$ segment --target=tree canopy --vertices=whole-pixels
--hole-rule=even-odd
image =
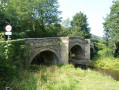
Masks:
[[[90,38],[91,36],[90,32],[90,28],[88,26],[87,17],[84,13],[81,12],[77,13],[74,15],[72,22],[71,20],[72,32],[71,36],[76,36],[84,38]]]
[[[113,4],[110,9],[111,9],[110,14],[106,16],[108,17],[105,18],[105,22],[103,23],[104,27],[105,37],[109,45],[113,46],[113,48],[116,44],[116,49],[119,49],[119,0],[114,0],[113,3]]]
[[[60,11],[58,11],[58,6],[59,8],[58,1],[56,0],[1,0],[0,5],[0,25],[2,26],[1,29],[4,30],[4,26],[7,24],[11,24],[13,26],[14,34],[16,34],[12,36],[17,37],[19,38],[22,37],[40,37],[44,36],[47,31],[45,27],[46,26],[51,26],[58,23],[61,19],[59,17]]]
[[[88,27],[87,16],[83,13],[82,12],[76,13],[75,17],[74,15],[72,22],[70,19],[63,20],[62,25],[60,23],[61,19],[59,16],[61,13],[62,12],[58,10],[59,6],[58,4],[58,0],[1,0],[0,3],[0,29],[1,31],[5,31],[5,27],[8,23],[9,24],[13,27],[13,32],[12,39],[21,38],[34,38],[47,37],[68,36],[76,36],[84,38],[90,38],[91,36],[90,32],[90,28]]]

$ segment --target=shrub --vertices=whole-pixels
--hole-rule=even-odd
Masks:
[[[27,59],[25,55],[26,48],[24,47],[23,47],[25,43],[24,44],[24,40],[7,41],[6,41],[2,40],[1,42],[0,40],[0,89],[5,89],[3,88],[11,83],[9,82],[12,82],[13,77],[17,76],[18,74],[19,69],[22,69],[23,68],[25,64],[22,63],[24,63],[28,60],[25,59]]]
[[[105,48],[105,49],[98,51],[98,55],[101,57],[106,57],[113,56],[113,51],[109,48]]]
[[[119,59],[118,58],[110,57],[102,57],[98,58],[95,58],[95,61],[93,62],[94,66],[102,67],[109,68],[118,69],[119,71]]]

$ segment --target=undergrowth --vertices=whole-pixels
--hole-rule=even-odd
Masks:
[[[104,77],[99,73],[94,71],[88,70],[82,70],[79,68],[75,68],[71,65],[53,65],[49,66],[32,66],[26,70],[22,71],[21,70],[21,75],[18,76],[20,77],[14,78],[13,82],[9,85],[11,88],[11,90],[113,90],[119,90],[119,82],[116,81],[109,77],[105,76]]]
[[[108,68],[117,69],[119,70],[119,58],[116,58],[111,56],[109,57],[97,57],[93,58],[94,62],[93,60],[93,65],[95,66]]]
[[[111,49],[107,48],[104,49],[99,51],[98,50],[98,55],[96,55],[93,59],[93,66],[103,67],[107,68],[118,69],[119,71],[119,57],[114,57],[114,56]]]

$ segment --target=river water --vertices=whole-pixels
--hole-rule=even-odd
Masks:
[[[75,66],[76,68],[79,67],[84,70],[89,69],[96,71],[102,74],[102,76],[105,76],[106,75],[113,78],[114,80],[119,81],[119,70],[108,69],[104,68],[96,67],[92,67],[84,65],[76,64]]]

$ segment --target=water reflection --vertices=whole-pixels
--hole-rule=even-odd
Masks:
[[[107,75],[118,81],[119,81],[119,71],[118,70],[108,69],[101,68],[97,67],[95,67],[94,70],[100,72],[103,76]]]
[[[89,66],[77,64],[75,66],[76,68],[79,67],[84,70],[90,69],[96,71],[97,71],[102,74],[102,76],[108,75],[108,76],[113,78],[114,80],[119,81],[119,70],[108,69],[96,67]]]

